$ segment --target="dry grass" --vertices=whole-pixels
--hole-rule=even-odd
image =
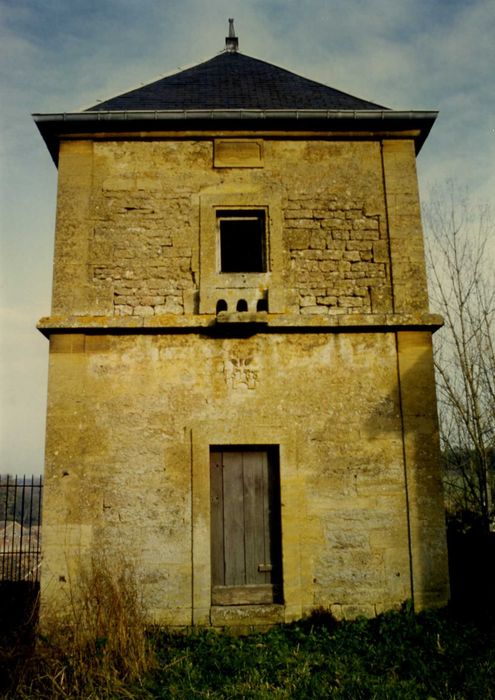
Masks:
[[[64,612],[44,613],[43,633],[38,635],[34,650],[27,656],[14,686],[4,698],[44,698],[52,700],[75,698],[95,699],[136,697],[127,689],[134,684],[139,685],[139,679],[153,667],[153,655],[146,637],[145,611],[133,569],[126,561],[95,555],[88,564],[81,566],[77,576],[77,586],[70,583],[68,604]]]

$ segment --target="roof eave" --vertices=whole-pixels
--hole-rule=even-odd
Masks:
[[[259,129],[263,121],[263,128],[270,131],[282,128],[292,131],[310,131],[328,130],[332,127],[344,131],[348,128],[360,131],[379,131],[383,129],[400,130],[414,129],[417,133],[413,140],[418,154],[438,115],[437,111],[359,110],[295,109],[291,110],[257,109],[200,109],[190,110],[103,111],[47,114],[32,114],[33,118],[54,160],[57,165],[60,138],[68,134],[82,134],[106,131],[111,132],[128,131],[157,131],[167,129],[182,131],[187,121],[187,131],[211,129],[213,122],[217,129],[238,129],[241,121],[244,129],[248,127]]]

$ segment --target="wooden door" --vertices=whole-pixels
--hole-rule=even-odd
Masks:
[[[218,447],[211,450],[210,461],[211,501],[212,603],[217,605],[260,604],[282,602],[282,586],[279,471],[276,449],[235,448]]]

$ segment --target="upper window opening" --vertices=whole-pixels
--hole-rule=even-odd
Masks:
[[[220,251],[220,272],[225,273],[253,273],[266,271],[266,225],[265,210],[217,210],[217,218],[219,231]]]

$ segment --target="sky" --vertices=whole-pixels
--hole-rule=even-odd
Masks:
[[[32,120],[31,113],[74,112],[180,69],[206,60],[223,50],[230,16],[234,18],[240,51],[370,101],[396,109],[439,109],[439,116],[419,156],[418,171],[422,200],[427,200],[431,191],[451,179],[461,188],[467,188],[474,202],[495,206],[495,2],[489,0],[257,0],[0,0],[0,473],[39,474],[43,469],[44,434],[47,384],[48,342],[35,328],[38,318],[49,315],[56,197],[56,169]]]

